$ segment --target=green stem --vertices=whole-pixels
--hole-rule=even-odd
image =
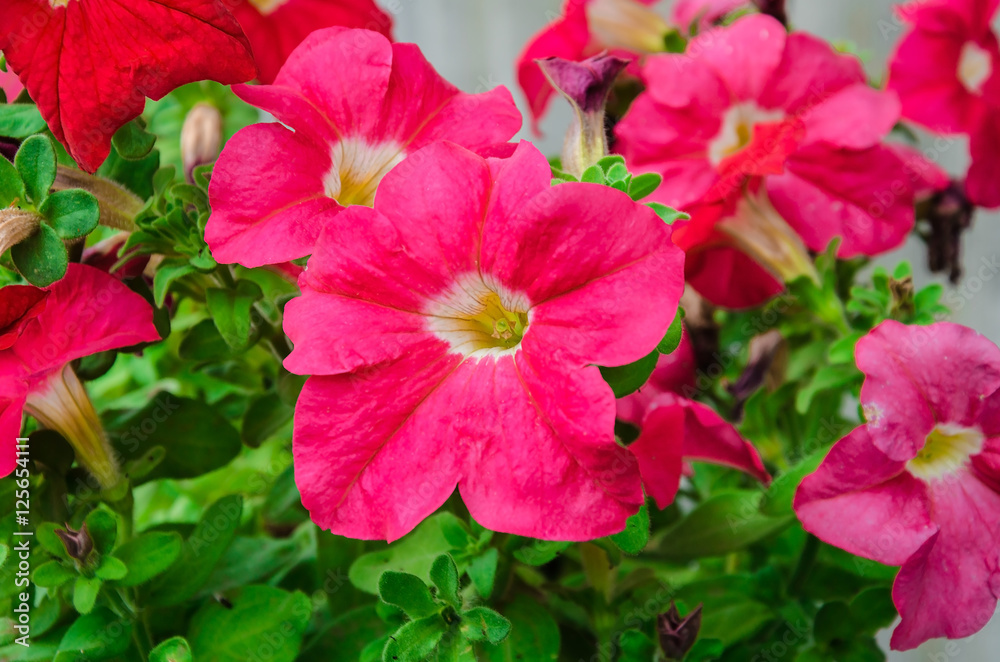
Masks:
[[[796,595],[800,593],[816,561],[819,549],[820,543],[819,539],[812,534],[808,534],[801,554],[799,560],[789,584],[788,590],[790,595]]]

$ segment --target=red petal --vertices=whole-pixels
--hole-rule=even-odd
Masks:
[[[109,154],[111,137],[120,127],[141,113],[147,96],[156,100],[183,84],[208,78],[226,84],[245,82],[257,75],[247,40],[237,22],[220,0],[82,0],[58,7],[36,0],[8,0],[0,17],[0,46],[11,68],[16,71],[53,132],[83,169],[93,173]]]

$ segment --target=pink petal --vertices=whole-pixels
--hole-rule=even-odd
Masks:
[[[837,53],[828,42],[806,33],[796,32],[788,36],[780,64],[776,67],[760,98],[761,106],[767,108],[782,108],[793,114],[805,113],[820,104],[828,97],[851,85],[865,83],[867,79],[859,59],[853,56]]]
[[[859,255],[875,255],[899,246],[914,226],[913,187],[900,159],[889,149],[881,146],[865,150],[843,150],[824,144],[815,144],[801,149],[790,157],[786,164],[787,173],[767,178],[767,189],[770,200],[778,212],[799,234],[809,248],[822,252],[836,235],[844,239],[838,250],[838,257],[847,258]]]
[[[980,206],[991,208],[1000,207],[1000,105],[988,112],[970,137],[970,148],[972,160],[966,179],[966,190],[971,201]]]
[[[613,441],[614,397],[596,367],[570,368],[548,353],[532,354],[528,348],[514,356],[470,364],[466,389],[448,405],[449,425],[462,431],[467,443],[478,440],[470,449],[460,491],[474,519],[490,529],[550,540],[587,540],[622,531],[627,518],[637,511],[643,500],[638,468],[630,452]]]
[[[900,103],[895,94],[876,91],[862,82],[845,88],[804,113],[803,118],[806,125],[806,144],[824,141],[837,146],[853,149],[866,149],[877,145],[889,133],[900,117]]]
[[[712,408],[695,401],[671,396],[663,396],[665,403],[669,398],[685,410],[685,430],[683,455],[686,460],[702,461],[737,469],[751,475],[766,486],[772,481],[755,447],[738,433],[734,426],[721,418]]]
[[[724,244],[718,244],[687,251],[685,269],[687,280],[698,293],[716,305],[732,309],[743,309],[758,306],[784,291],[784,285],[742,251]]]
[[[278,124],[257,124],[242,129],[227,143],[214,169],[208,192],[213,211],[206,225],[206,239],[216,260],[222,263],[239,263],[249,268],[278,263],[310,255],[321,231],[343,208],[326,194],[323,177],[333,167],[330,153],[317,147],[313,141]]]
[[[924,444],[926,438],[936,423],[950,423],[968,427],[975,426],[984,405],[984,399],[1000,388],[1000,348],[973,330],[959,325],[943,322],[927,326],[907,326],[891,320],[882,323],[857,343],[855,360],[866,377],[861,392],[861,400],[874,444],[891,458],[903,461],[913,458]]]
[[[727,14],[746,5],[750,4],[749,0],[678,0],[674,5],[672,15],[674,21],[677,25],[689,29],[696,22],[700,29],[704,29]]]
[[[965,471],[950,479],[930,484],[935,520],[941,531],[926,541],[919,551],[902,566],[893,588],[893,599],[903,620],[893,632],[891,647],[896,650],[912,649],[930,638],[945,637],[955,639],[969,636],[983,628],[993,615],[1000,595],[1000,495]]]
[[[826,542],[854,554],[890,565],[901,565],[937,532],[937,527],[931,519],[931,507],[925,485],[905,472],[905,463],[891,460],[877,448],[866,426],[861,426],[835,444],[817,470],[802,481],[795,495],[793,507],[804,528]]]
[[[672,503],[676,495],[684,471],[683,450],[685,439],[685,422],[686,414],[684,408],[677,406],[659,406],[651,411],[644,419],[640,436],[628,448],[636,457],[646,493],[653,498],[660,509],[664,509]]]
[[[740,18],[727,28],[721,28],[695,37],[689,44],[684,57],[697,57],[711,66],[722,80],[735,101],[755,100],[761,95],[771,76],[781,61],[785,47],[787,32],[780,22],[769,16],[754,14]],[[732,66],[738,62],[742,66]]]
[[[23,393],[19,396],[9,397],[0,396],[0,448],[0,477],[5,477],[13,473],[17,467],[17,438],[20,434],[22,425],[25,400]],[[5,373],[4,379],[10,379]],[[13,384],[7,384],[8,389]]]
[[[399,539],[437,509],[454,491],[470,441],[449,427],[449,403],[467,379],[457,370],[462,357],[447,353],[447,345],[440,343],[425,346],[394,361],[345,375],[310,377],[300,395],[296,407],[293,447],[296,481],[306,508],[317,525],[336,534],[359,539]],[[386,393],[392,393],[392,407],[386,407]]]
[[[660,356],[656,367],[646,385],[636,392],[617,400],[617,418],[639,428],[651,406],[662,393],[682,394],[686,397],[691,397],[695,391],[696,379],[696,361],[693,346],[686,328],[682,327],[681,342],[674,352]]]
[[[951,181],[950,175],[936,163],[928,158],[917,149],[908,145],[897,143],[887,143],[886,147],[892,150],[902,162],[917,199],[925,198],[948,187]]]

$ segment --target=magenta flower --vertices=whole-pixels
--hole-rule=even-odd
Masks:
[[[71,264],[64,278],[44,290],[29,286],[10,285],[0,289],[0,440],[0,477],[14,471],[16,459],[15,439],[20,431],[24,412],[32,415],[45,427],[56,430],[73,445],[77,459],[106,488],[113,487],[122,477],[93,406],[70,364],[73,360],[99,352],[158,340],[159,336],[153,324],[153,309],[141,296],[133,292],[119,280],[93,267]]]
[[[1000,349],[971,329],[946,322],[920,328],[886,321],[857,343],[856,361],[866,377],[860,396],[867,421],[835,445],[817,471],[802,482],[793,505],[805,528],[823,540],[856,555],[891,565],[902,565],[893,588],[893,600],[903,620],[891,636],[893,649],[910,649],[933,637],[963,638],[981,629],[993,615],[1000,592]]]
[[[680,484],[681,476],[692,474],[691,461],[700,461],[731,467],[748,473],[767,485],[771,480],[756,449],[710,407],[685,397],[694,392],[696,383],[695,358],[692,345],[685,330],[681,343],[675,352],[661,357],[648,383],[638,392],[617,401],[617,418],[640,428],[640,436],[628,447],[637,459],[641,476],[648,495],[653,497],[660,508],[664,508],[673,501]]]
[[[484,158],[453,144],[439,142],[412,155],[384,179],[373,209],[354,206],[338,216],[322,235],[300,283],[303,294],[285,308],[285,329],[295,346],[284,365],[292,372],[311,375],[298,399],[293,440],[297,483],[314,522],[336,534],[365,539],[397,539],[438,508],[458,488],[474,519],[490,529],[547,539],[583,540],[618,532],[644,501],[636,459],[614,440],[615,398],[596,365],[625,365],[650,353],[667,330],[682,291],[682,254],[670,241],[670,229],[651,210],[612,188],[577,182],[550,187],[551,172],[545,157],[529,143],[521,143],[509,159]]]
[[[966,183],[968,195],[974,203],[988,207],[1000,207],[1000,127],[1000,49],[997,37],[991,26],[999,4],[996,0],[927,0],[901,5],[898,13],[913,26],[899,44],[891,60],[889,87],[899,93],[904,117],[940,133],[969,135],[972,160]]]
[[[870,89],[858,59],[835,52],[827,43],[804,33],[789,34],[777,20],[765,15],[750,15],[691,40],[686,53],[649,56],[642,72],[648,86],[616,128],[619,149],[634,169],[660,173],[665,179],[652,198],[695,215],[699,206],[714,207],[691,222],[677,237],[686,250],[711,242],[711,247],[742,250],[782,281],[811,269],[805,248],[822,251],[836,236],[842,237],[838,256],[875,255],[901,244],[914,223],[913,191],[894,183],[907,181],[901,160],[882,141],[900,116],[896,95]],[[725,305],[726,283],[719,281],[710,292],[699,282],[700,293]],[[754,291],[775,292],[763,284]],[[734,262],[719,260],[729,271]],[[761,302],[747,299],[742,306]]]
[[[217,261],[253,267],[289,261],[310,254],[323,227],[348,205],[371,205],[381,178],[408,154],[437,140],[448,140],[473,150],[483,150],[508,140],[521,126],[521,118],[508,91],[502,86],[484,94],[466,95],[440,77],[413,44],[391,44],[384,36],[371,31],[330,28],[313,32],[291,55],[272,85],[233,87],[241,98],[273,114],[282,123],[259,124],[244,128],[229,141],[216,164],[209,191],[213,211],[206,228],[206,239]]]

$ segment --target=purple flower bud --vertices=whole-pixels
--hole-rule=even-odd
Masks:
[[[87,530],[85,523],[78,532],[67,525],[65,529],[56,529],[55,533],[62,541],[68,553],[72,558],[83,561],[88,557],[93,548],[93,542]]]
[[[669,610],[657,616],[657,627],[661,646],[667,658],[673,660],[682,660],[695,643],[701,625],[702,605],[700,604],[682,619],[675,605],[672,601]]]

